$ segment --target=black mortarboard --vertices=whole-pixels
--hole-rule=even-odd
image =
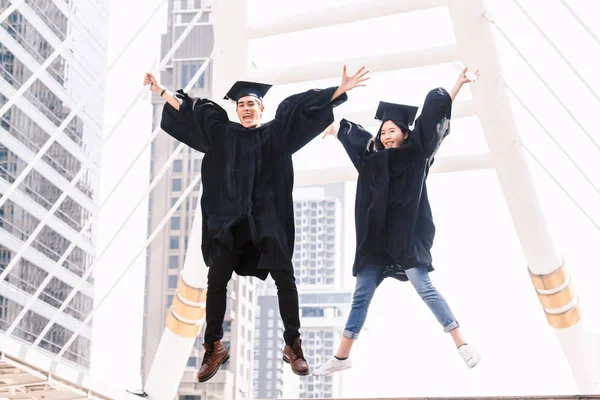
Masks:
[[[404,124],[407,128],[414,123],[415,117],[418,110],[418,107],[397,104],[384,102],[381,101],[376,112],[375,119],[379,120],[383,122],[390,120],[398,122]]]
[[[241,98],[247,96],[253,96],[257,98],[262,99],[273,85],[268,84],[252,82],[242,81],[238,81],[233,85],[224,98],[224,99],[228,100],[237,101]]]

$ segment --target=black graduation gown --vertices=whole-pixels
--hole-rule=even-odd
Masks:
[[[360,126],[346,120],[341,121],[338,136],[351,160],[359,173],[356,196],[355,219],[357,241],[353,275],[355,276],[361,267],[367,265],[387,265],[386,276],[391,276],[403,281],[407,280],[404,270],[419,265],[427,266],[429,270],[433,271],[431,252],[435,230],[425,182],[434,157],[443,139],[449,132],[452,100],[446,90],[438,88],[428,92],[420,117],[416,120],[414,128],[404,145],[399,148],[376,151],[375,140],[371,134]]]
[[[279,105],[274,120],[252,129],[244,128],[241,124],[230,121],[225,110],[217,104],[209,100],[190,97],[181,90],[175,94],[182,102],[179,112],[167,103],[163,110],[161,128],[176,139],[205,154],[201,168],[203,191],[201,199],[202,223],[202,252],[207,266],[211,267],[230,262],[234,247],[233,227],[240,223],[248,223],[252,244],[243,247],[243,254],[234,271],[240,275],[250,275],[265,279],[269,270],[288,270],[293,272],[292,257],[294,247],[295,233],[292,192],[293,186],[293,176],[292,154],[299,150],[334,121],[333,108],[347,100],[345,93],[332,103],[331,98],[337,87],[321,90],[311,90],[288,97]]]

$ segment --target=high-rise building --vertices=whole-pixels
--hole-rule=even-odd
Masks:
[[[32,344],[90,266],[95,252],[94,226],[77,240],[77,235],[96,210],[100,168],[97,153],[102,139],[103,121],[104,84],[94,85],[98,78],[106,75],[108,32],[108,13],[97,0],[72,1],[26,0],[18,5],[0,24],[0,110],[11,99],[16,99],[15,103],[0,114],[0,192],[4,194],[80,101],[87,97],[86,104],[59,135],[18,188],[0,208],[0,272],[4,272],[11,261],[84,164],[92,157],[91,164],[80,181],[0,284],[0,330],[7,331],[71,243],[75,241],[76,247],[13,330],[11,335]],[[66,358],[85,368],[89,368],[92,335],[90,326],[81,327],[82,322],[93,308],[94,294],[94,281],[91,276],[39,343],[39,347],[54,353],[59,352],[75,330],[82,328],[82,333],[64,354]],[[70,36],[74,41],[30,83],[32,76]],[[0,0],[0,16],[15,2]],[[25,86],[26,90],[18,97],[17,92]]]
[[[302,327],[301,332],[305,357],[312,369],[321,364],[334,354],[351,300],[351,292],[343,291],[342,278],[344,230],[344,184],[335,184],[320,188],[296,189],[294,206],[296,235],[293,262],[299,293],[299,303]],[[254,394],[256,398],[331,398],[341,395],[341,376],[315,377],[311,375],[293,381],[288,373],[290,367],[283,364],[281,357],[283,327],[280,319],[274,282],[270,280],[258,285],[259,307],[257,314],[254,371]],[[295,383],[295,394],[290,394],[291,382]]]
[[[179,399],[192,400],[248,399],[252,394],[252,346],[254,331],[254,306],[256,297],[252,279],[234,275],[228,287],[228,305],[225,319],[223,344],[230,349],[231,358],[209,382],[198,384],[195,374],[201,364],[203,355],[202,333],[198,338],[190,356],[178,393]],[[176,290],[178,277],[184,261],[191,229],[200,194],[199,184],[172,217],[169,223],[148,248],[145,305],[142,371],[143,377],[147,376],[164,327],[166,316]],[[198,69],[211,54],[213,47],[212,13],[207,11],[175,53],[167,68],[160,73],[159,81],[165,86],[173,90],[185,87]],[[186,147],[176,158],[166,174],[151,194],[149,210],[149,229],[153,230],[200,170],[203,154]],[[204,3],[199,0],[169,0],[167,33],[163,35],[161,52],[163,57]],[[153,178],[180,143],[165,134],[160,134],[152,144],[151,157],[151,174]],[[190,91],[190,95],[200,97],[211,97],[212,81],[210,65]],[[164,101],[155,94],[152,101],[154,105],[155,123],[159,123]]]

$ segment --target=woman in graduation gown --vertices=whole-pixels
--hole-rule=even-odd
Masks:
[[[173,93],[161,86],[152,74],[146,74],[143,84],[151,84],[150,90],[160,94],[166,101],[162,116],[161,128],[176,139],[205,154],[201,168],[203,191],[201,200],[202,222],[202,250],[204,259],[209,269],[204,344],[205,354],[197,377],[200,382],[208,381],[229,358],[228,350],[221,343],[227,299],[227,285],[233,273],[265,279],[270,272],[278,289],[279,307],[284,326],[284,359],[296,374],[305,375],[309,372],[301,347],[298,299],[292,262],[295,234],[292,193],[293,175],[292,155],[333,123],[333,108],[347,100],[346,92],[358,86],[363,86],[368,72],[363,68],[349,77],[344,66],[341,85],[322,90],[313,90],[290,96],[278,106],[274,120],[262,124],[263,98],[271,86],[253,82],[237,82],[224,98],[235,102],[240,123],[232,122],[223,108],[211,100],[191,97],[181,90]]]
[[[350,351],[364,324],[369,305],[376,289],[385,277],[391,277],[411,283],[446,332],[450,333],[462,358],[470,369],[479,362],[480,356],[474,348],[466,343],[460,332],[459,325],[446,301],[432,285],[428,274],[433,270],[431,252],[435,230],[427,193],[426,180],[436,152],[445,136],[449,134],[452,102],[463,85],[468,82],[465,69],[461,73],[451,93],[442,88],[433,89],[426,97],[420,117],[416,120],[413,130],[408,129],[415,119],[418,108],[404,105],[380,102],[376,117],[382,124],[375,138],[359,125],[346,120],[340,122],[339,133],[332,125],[325,133],[337,136],[359,173],[356,196],[355,215],[357,246],[353,274],[357,278],[351,311],[346,324],[341,343],[335,355],[312,374],[320,376],[328,375],[351,367]]]

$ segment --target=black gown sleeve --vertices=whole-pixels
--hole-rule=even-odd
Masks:
[[[337,137],[343,145],[346,152],[357,170],[360,171],[364,158],[373,153],[374,149],[373,136],[361,126],[345,119],[340,120],[340,126]]]
[[[347,95],[343,94],[332,102],[331,98],[338,87],[334,87],[326,89],[315,89],[305,92],[293,95],[285,99],[279,106],[276,112],[275,120],[282,131],[284,136],[284,148],[290,155],[299,150],[327,128],[334,120],[333,108],[341,104],[347,100]]]
[[[209,148],[215,141],[216,135],[220,135],[225,126],[229,121],[226,111],[217,104],[209,100],[191,97],[182,90],[178,90],[174,95],[179,99],[181,104],[178,111],[167,102],[163,109],[161,124],[161,128],[166,132],[173,137],[198,151],[206,153]]]
[[[432,158],[439,148],[443,139],[449,134],[452,104],[452,100],[448,92],[442,88],[437,88],[430,91],[425,100],[421,114],[418,119],[418,124],[419,140],[425,157]]]

